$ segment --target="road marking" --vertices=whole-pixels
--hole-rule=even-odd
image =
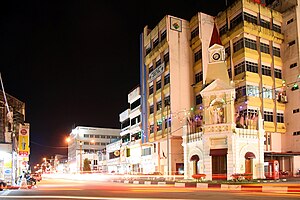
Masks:
[[[0,196],[0,200],[1,198],[10,199],[78,199],[95,200],[145,200],[145,198],[130,198],[114,197],[93,197],[75,196],[4,196]],[[156,200],[161,199],[163,198],[146,198],[148,200]],[[175,200],[173,199],[166,199],[164,197],[163,200]],[[183,199],[175,199],[178,200],[185,200]]]

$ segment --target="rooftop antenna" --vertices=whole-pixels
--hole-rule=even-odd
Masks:
[[[2,90],[4,98],[5,104],[6,107],[8,112],[7,115],[8,120],[11,125],[13,122],[13,117],[11,112],[10,111],[6,96],[6,94],[4,88],[2,79],[1,72],[0,73],[0,78]]]

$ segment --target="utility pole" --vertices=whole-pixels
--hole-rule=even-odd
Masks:
[[[168,113],[169,109],[169,103],[168,101],[166,105],[167,107],[167,132],[166,130],[167,134],[167,174],[169,179],[170,173],[170,152],[169,147],[170,149],[170,145],[169,142],[170,144],[169,137],[169,128],[168,130],[169,126],[169,111]]]
[[[9,108],[8,102],[7,101],[6,94],[5,92],[3,83],[1,73],[0,74],[0,78],[1,86],[5,103],[5,105],[7,109],[7,116],[6,114],[7,119],[10,124],[10,128],[9,132],[11,132],[11,146],[12,144],[11,150],[12,156],[11,179],[11,185],[15,184],[14,183],[15,176],[15,172],[14,167],[15,169],[14,156],[14,138],[15,136],[13,128],[13,115]]]

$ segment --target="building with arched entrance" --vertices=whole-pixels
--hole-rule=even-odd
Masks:
[[[209,61],[205,75],[205,80],[206,84],[200,93],[202,97],[203,112],[202,121],[202,127],[200,131],[193,131],[193,126],[196,120],[195,118],[190,118],[183,131],[184,162],[185,170],[185,178],[191,178],[193,174],[205,174],[207,180],[226,179],[232,179],[233,174],[247,173],[254,178],[264,178],[264,133],[262,117],[259,111],[254,115],[249,118],[242,119],[243,116],[238,116],[235,112],[235,96],[236,92],[233,82],[229,81],[229,77],[227,71],[227,67],[225,59],[225,49],[216,38],[217,32],[215,27],[212,38],[212,44],[208,50],[209,54]],[[243,124],[247,124],[247,129],[240,125],[241,120],[244,120]]]

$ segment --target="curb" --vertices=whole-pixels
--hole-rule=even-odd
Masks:
[[[112,182],[122,183],[129,184],[134,184],[155,185],[169,185],[173,186],[177,188],[197,188],[201,190],[202,189],[219,189],[222,191],[234,191],[255,192],[276,193],[287,193],[300,192],[300,186],[266,186],[244,185],[222,184],[200,183],[192,182],[188,183],[174,182],[170,182],[166,181],[162,182],[152,181],[122,180],[112,180]]]

